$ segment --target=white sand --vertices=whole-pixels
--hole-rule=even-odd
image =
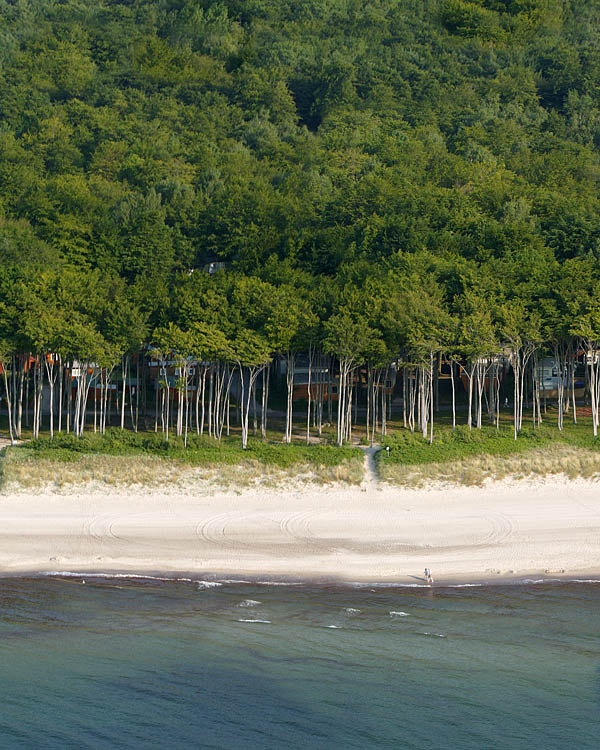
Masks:
[[[424,566],[431,568],[436,581],[496,581],[506,578],[547,577],[600,578],[600,484],[581,480],[573,481],[554,479],[548,481],[495,483],[485,488],[433,488],[427,491],[394,489],[368,482],[361,488],[314,488],[217,493],[212,496],[182,489],[170,492],[145,489],[81,489],[65,495],[46,491],[0,496],[0,573],[76,571],[191,573],[199,578],[209,574],[319,576],[353,580],[392,581],[421,583]]]

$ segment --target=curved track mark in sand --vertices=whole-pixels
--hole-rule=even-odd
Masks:
[[[316,516],[320,515],[318,511],[310,510],[308,511],[301,511],[287,515],[280,521],[279,525],[280,531],[286,536],[298,540],[313,540],[315,537],[311,527],[311,522]]]
[[[111,514],[99,514],[94,516],[84,522],[83,529],[83,534],[95,541],[105,542],[116,541],[123,541],[123,538],[117,535],[114,531],[113,526],[122,518]]]
[[[248,542],[241,539],[232,538],[230,533],[228,533],[228,528],[236,521],[238,529],[244,529],[244,521],[248,521],[252,516],[235,511],[215,515],[197,523],[195,530],[196,535],[203,541],[220,546],[230,547],[251,546]]]
[[[491,529],[487,535],[476,542],[479,545],[491,545],[500,544],[504,542],[512,536],[514,532],[514,525],[511,519],[507,516],[501,513],[486,513],[482,519],[491,525]]]

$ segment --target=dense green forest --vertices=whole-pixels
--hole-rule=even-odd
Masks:
[[[162,430],[168,429],[170,408],[176,411],[175,431],[200,430],[219,436],[228,422],[232,388],[246,441],[253,402],[268,403],[268,365],[280,356],[286,363],[288,393],[285,438],[291,440],[294,363],[300,353],[309,367],[307,427],[321,428],[325,376],[340,390],[334,408],[339,444],[350,437],[357,399],[356,368],[367,371],[365,403],[370,430],[384,430],[388,403],[384,386],[392,366],[403,371],[404,423],[433,437],[434,387],[442,360],[468,383],[468,425],[481,426],[482,410],[498,421],[500,369],[510,365],[515,435],[522,426],[524,401],[531,400],[534,422],[541,419],[539,388],[531,374],[539,358],[550,353],[558,365],[559,426],[574,389],[576,360],[587,366],[586,386],[596,432],[598,423],[600,324],[600,4],[593,0],[297,0],[0,0],[0,358],[3,376],[3,409],[9,412],[11,435],[19,435],[23,400],[32,405],[35,433],[42,423],[42,389],[52,387],[50,427],[83,432],[91,392],[100,394],[93,425],[105,428],[105,392],[120,371],[120,423],[136,426],[142,346],[166,368],[155,397]],[[128,368],[138,387],[126,389]]]

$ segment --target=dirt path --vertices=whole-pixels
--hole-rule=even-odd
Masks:
[[[368,489],[373,490],[377,489],[379,482],[375,458],[375,454],[381,449],[377,446],[367,447],[361,447],[365,455],[365,468],[363,481],[361,485],[361,489]]]

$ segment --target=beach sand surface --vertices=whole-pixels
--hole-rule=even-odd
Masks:
[[[361,487],[291,486],[283,489],[213,490],[191,486],[168,491],[144,488],[73,487],[69,492],[41,491],[0,495],[0,574],[17,574],[68,571],[117,572],[239,576],[279,576],[423,584],[423,568],[430,567],[436,583],[488,581],[530,577],[595,577],[600,573],[600,485],[591,481],[554,478],[549,480],[497,482],[482,488],[432,486],[426,490],[398,489],[367,480]]]

